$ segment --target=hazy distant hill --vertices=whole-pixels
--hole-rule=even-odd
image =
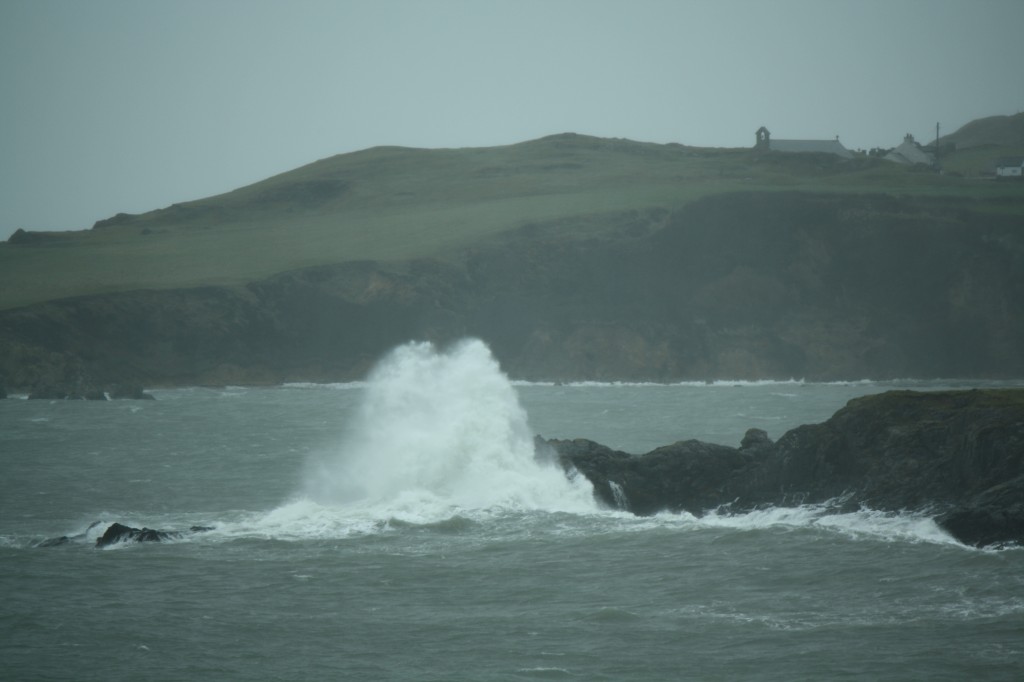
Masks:
[[[382,147],[328,158],[232,192],[139,215],[118,215],[85,232],[24,235],[0,246],[0,309],[71,295],[154,288],[162,289],[204,285],[238,285],[295,268],[366,259],[387,261],[440,256],[532,222],[565,220],[580,227],[578,217],[652,206],[674,208],[701,194],[742,187],[758,175],[740,151],[710,151],[565,134],[510,146],[476,149],[434,150]],[[583,223],[582,231],[601,230],[602,220]]]
[[[298,268],[360,260],[394,262],[412,258],[443,258],[522,226],[541,222],[579,238],[597,236],[615,224],[606,217],[625,211],[656,209],[674,211],[701,197],[728,192],[795,190],[923,195],[966,196],[983,200],[1014,195],[1015,189],[929,174],[878,159],[841,160],[831,155],[759,154],[750,149],[704,149],[565,134],[503,147],[435,150],[382,147],[328,158],[231,192],[138,215],[120,215],[98,222],[94,229],[80,232],[19,234],[0,246],[0,310],[70,296],[148,289],[239,285]]]
[[[488,340],[505,367],[516,376],[559,379],[806,378],[1021,376],[1024,370],[1024,185],[928,172],[868,157],[845,161],[829,155],[762,154],[750,149],[703,149],[565,134],[496,148],[424,150],[388,147],[335,156],[225,194],[138,215],[119,215],[76,233],[22,233],[0,247],[0,385],[28,388],[41,382],[84,386],[120,382],[155,384],[236,383],[356,379],[390,346],[414,338],[445,342],[467,334]]]
[[[1024,147],[1024,112],[1009,116],[1002,115],[988,117],[974,120],[966,124],[952,134],[941,137],[939,141],[940,146],[954,143],[958,149],[968,149],[973,147],[986,146]]]

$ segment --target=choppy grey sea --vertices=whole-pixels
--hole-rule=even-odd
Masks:
[[[899,388],[927,390],[1024,383],[917,381],[830,383],[721,381],[708,384],[528,384],[509,382],[482,343],[470,342],[444,352],[413,344],[391,354],[365,383],[257,388],[188,388],[151,391],[158,400],[94,402],[0,401],[0,680],[780,680],[1020,680],[1024,674],[1024,550],[984,551],[960,546],[923,515],[870,512],[828,515],[820,508],[773,509],[739,516],[667,514],[642,519],[597,505],[583,477],[571,479],[533,455],[532,437],[584,437],[637,454],[685,438],[737,445],[748,427],[764,428],[773,439],[799,424],[823,421],[853,397]],[[95,539],[113,522],[167,530],[212,527],[173,541],[95,548]],[[37,547],[42,540],[63,536],[71,541],[56,547]]]

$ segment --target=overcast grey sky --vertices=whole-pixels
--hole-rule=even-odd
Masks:
[[[83,229],[118,212],[140,212],[224,192],[328,156],[378,145],[449,147],[504,145],[562,132],[704,146],[752,146],[756,128],[765,124],[777,138],[830,138],[837,135],[850,149],[897,145],[907,131],[930,140],[938,121],[948,133],[975,118],[1024,111],[1024,70],[1021,65],[1024,0],[190,0],[0,0],[0,240],[20,227],[31,230]]]

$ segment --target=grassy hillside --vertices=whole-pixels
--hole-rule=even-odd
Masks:
[[[977,119],[969,122],[950,135],[941,137],[939,141],[941,145],[955,144],[957,148],[962,150],[975,147],[992,146],[1015,147],[1024,146],[1024,113],[1020,113],[1010,116],[1001,115]]]
[[[83,232],[31,234],[0,246],[0,310],[77,295],[133,290],[240,284],[301,267],[370,259],[387,262],[419,257],[445,257],[470,245],[485,243],[503,232],[535,223],[545,229],[597,235],[616,226],[610,215],[651,208],[676,209],[700,197],[741,190],[796,190],[968,197],[993,211],[1021,211],[1024,186],[919,172],[872,158],[843,162],[829,156],[787,155],[761,156],[745,149],[703,149],[564,134],[504,147],[430,150],[384,147],[327,158],[236,191],[135,216],[119,215]]]
[[[809,380],[910,377],[1020,378],[1024,371],[1024,223],[1019,216],[977,213],[959,198],[906,198],[872,194],[773,191],[728,193],[701,198],[674,212],[655,209],[534,224],[477,244],[454,258],[391,263],[360,261],[287,271],[240,287],[203,287],[80,297],[0,311],[0,383],[42,395],[79,394],[107,386],[239,384],[360,380],[386,350],[412,338],[444,344],[469,335],[485,340],[510,376],[539,380],[660,381],[804,377]],[[599,238],[566,239],[565,232],[607,233]]]
[[[1024,156],[1024,112],[1009,116],[995,116],[977,119],[966,124],[952,134],[940,138],[939,145],[944,150],[941,160],[943,168],[948,172],[958,173],[964,176],[990,175],[994,173],[997,160],[1003,157]]]
[[[945,172],[958,173],[965,177],[992,176],[995,172],[998,160],[1004,157],[1024,156],[1024,142],[1014,145],[994,145],[988,144],[960,149],[942,156],[941,164]]]

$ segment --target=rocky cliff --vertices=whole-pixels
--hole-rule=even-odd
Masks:
[[[114,383],[156,385],[356,379],[389,347],[414,338],[444,343],[468,334],[488,341],[508,374],[522,378],[675,380],[715,378],[1016,377],[1024,371],[1024,230],[1015,216],[981,211],[970,201],[775,192],[709,196],[672,213],[657,209],[579,217],[603,222],[600,237],[579,238],[584,231],[550,223],[531,223],[450,257],[399,262],[350,262],[289,272],[241,286],[141,291],[66,299],[0,312],[0,384],[25,391],[41,384],[107,385]]]
[[[697,516],[722,505],[737,513],[767,505],[784,506],[831,503],[841,510],[863,507],[886,511],[925,511],[935,516],[939,524],[962,542],[981,546],[1024,542],[1024,390],[977,390],[946,392],[899,391],[855,399],[824,423],[794,428],[772,444],[762,431],[750,430],[739,448],[685,440],[639,456],[618,452],[587,440],[549,441],[565,466],[575,468],[593,482],[596,494],[608,505],[622,507],[641,515],[664,510],[689,512]]]

